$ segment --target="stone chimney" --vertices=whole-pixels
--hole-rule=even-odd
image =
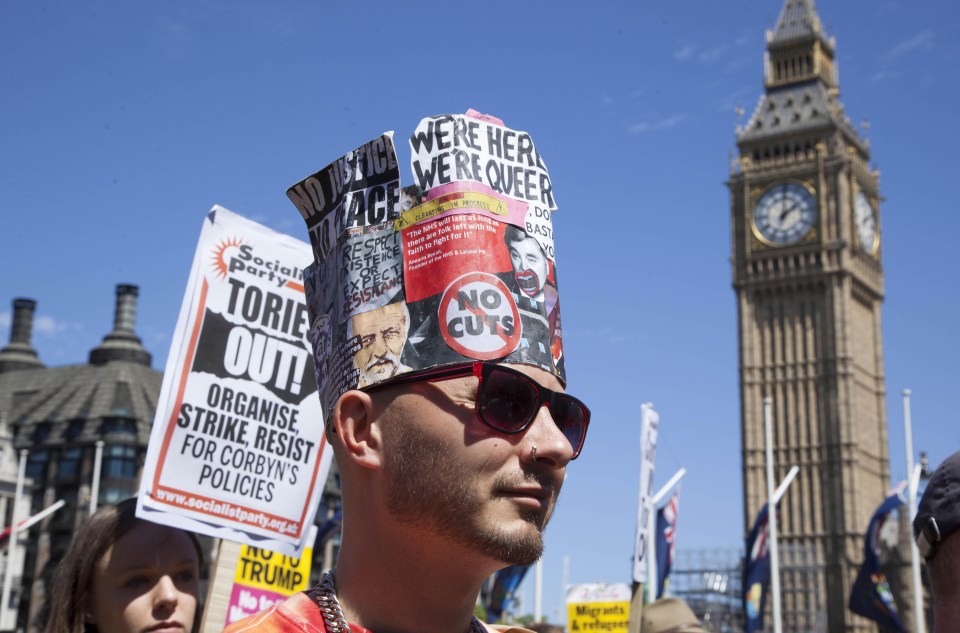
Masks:
[[[90,352],[89,361],[91,365],[102,365],[115,360],[132,362],[150,366],[152,358],[151,354],[144,349],[139,338],[134,332],[139,289],[137,285],[119,284],[116,288],[116,298],[114,322],[113,330],[105,336],[102,343]]]
[[[41,368],[45,366],[40,362],[37,352],[31,347],[31,340],[33,319],[37,301],[26,298],[15,298],[13,302],[13,318],[11,326],[9,344],[0,351],[0,373],[15,370]]]

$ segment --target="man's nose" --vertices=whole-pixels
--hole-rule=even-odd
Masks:
[[[530,458],[537,461],[545,461],[557,468],[563,468],[571,461],[574,449],[554,420],[547,405],[543,404],[540,408],[536,417],[525,433],[523,443],[528,446],[525,453]],[[531,450],[535,447],[535,451]]]

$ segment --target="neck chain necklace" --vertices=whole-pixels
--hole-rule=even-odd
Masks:
[[[326,627],[327,633],[352,633],[347,622],[337,596],[334,569],[324,573],[317,587],[318,591],[314,593]],[[472,617],[470,626],[469,633],[487,633],[487,629],[476,617]]]

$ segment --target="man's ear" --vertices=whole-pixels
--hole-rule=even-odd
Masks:
[[[348,459],[365,468],[375,469],[382,467],[382,441],[380,427],[376,422],[374,411],[375,407],[370,395],[358,390],[349,390],[339,397],[335,406],[332,419],[339,442]]]

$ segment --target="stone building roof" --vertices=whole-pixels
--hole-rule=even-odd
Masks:
[[[11,343],[0,352],[0,421],[9,426],[16,448],[38,449],[47,446],[93,443],[109,434],[120,419],[136,425],[136,444],[147,445],[163,374],[150,366],[151,358],[134,332],[138,287],[124,284],[117,286],[114,328],[90,354],[90,364],[53,367],[44,367],[29,342],[35,301],[23,299],[14,299],[14,321],[11,331]],[[129,441],[131,429],[127,428],[125,434]]]
[[[114,361],[99,365],[75,365],[7,372],[0,383],[0,410],[5,412],[14,433],[14,443],[17,448],[41,448],[45,445],[83,444],[105,439],[110,427],[103,427],[103,421],[121,419],[134,420],[136,425],[136,444],[147,445],[162,380],[162,373],[148,366],[124,361]]]
[[[769,137],[781,137],[786,133],[802,133],[819,128],[833,127],[840,128],[851,141],[866,152],[866,145],[856,132],[853,125],[847,116],[836,92],[817,81],[812,81],[805,84],[788,86],[765,93],[759,99],[755,110],[738,137],[738,143],[743,144],[764,140]]]

